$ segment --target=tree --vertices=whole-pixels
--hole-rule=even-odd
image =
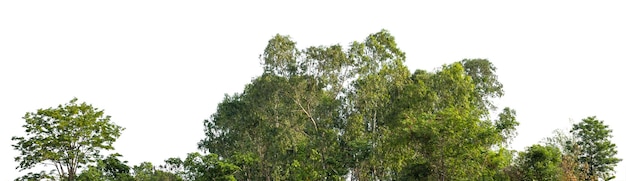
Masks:
[[[83,170],[78,176],[76,180],[81,181],[109,181],[110,179],[105,176],[103,171],[99,168],[96,166],[88,166],[87,169]]]
[[[479,98],[472,101],[476,106],[483,110],[496,108],[490,99],[493,98],[498,98],[504,95],[503,85],[499,82],[495,73],[496,72],[496,68],[491,62],[486,59],[465,59],[460,62],[463,66],[467,75],[471,77],[473,82],[475,86],[474,97]]]
[[[578,161],[578,159],[581,155],[581,149],[575,140],[576,140],[576,136],[568,131],[558,129],[554,131],[554,136],[546,138],[545,141],[546,145],[549,146],[555,147],[562,151],[561,162],[560,168],[562,172],[562,180],[566,181],[575,180],[587,180],[589,171],[588,166],[585,164],[581,165]]]
[[[220,181],[232,181],[236,180],[233,174],[240,168],[232,164],[223,160],[220,160],[216,154],[212,154],[202,155],[199,153],[195,152],[188,154],[186,159],[182,163],[184,170],[184,174],[183,178],[189,181],[205,181],[209,180]]]
[[[561,151],[557,147],[551,146],[534,145],[527,148],[525,152],[520,153],[519,158],[519,166],[523,172],[523,176],[524,180],[543,180],[545,181],[560,180],[562,175],[561,166]]]
[[[98,160],[96,165],[94,166],[91,165],[87,167],[87,169],[81,172],[77,179],[81,181],[129,181],[134,180],[130,172],[131,168],[127,165],[127,161],[121,161],[117,158],[121,156],[120,154],[113,154],[102,160]]]
[[[449,65],[445,65],[439,70],[433,73],[419,70],[412,75],[412,84],[405,87],[400,100],[396,103],[401,109],[400,125],[396,132],[398,144],[412,147],[426,163],[422,163],[423,167],[429,168],[429,179],[448,180],[468,179],[472,180],[494,178],[504,174],[502,170],[510,163],[511,153],[502,147],[507,141],[515,136],[515,127],[519,124],[515,119],[515,110],[504,108],[496,121],[487,120],[488,109],[487,105],[489,101],[487,91],[483,91],[472,76],[481,77],[479,73],[468,74],[460,61]],[[482,87],[499,87],[487,85],[483,83]],[[500,146],[496,151],[493,146]],[[502,91],[493,89],[490,91]]]
[[[264,69],[263,75],[254,79],[241,93],[226,97],[210,120],[205,120],[205,132],[208,137],[199,143],[200,148],[230,160],[242,169],[237,179],[271,180],[292,179],[337,179],[349,172],[340,161],[341,157],[334,157],[340,152],[338,143],[339,131],[336,126],[340,121],[340,95],[343,91],[343,84],[347,78],[347,57],[339,45],[328,47],[311,47],[302,51],[295,49],[295,43],[287,36],[276,35],[269,42],[261,58]]]
[[[55,166],[56,173],[61,180],[65,180],[74,181],[79,168],[95,161],[95,159],[100,157],[100,150],[114,150],[113,144],[124,129],[110,121],[110,116],[105,116],[104,111],[84,102],[79,104],[77,99],[73,98],[70,102],[55,108],[39,109],[35,112],[27,112],[23,118],[26,123],[21,127],[25,128],[26,136],[22,137],[12,137],[12,141],[18,141],[13,146],[16,150],[20,151],[20,156],[14,157],[19,164],[18,168],[20,171],[32,168],[38,165],[50,164]]]
[[[390,179],[403,164],[403,154],[391,147],[388,139],[392,133],[392,128],[397,117],[395,109],[390,109],[405,85],[409,82],[410,72],[404,64],[406,54],[398,48],[394,38],[386,29],[367,36],[363,42],[353,42],[345,54],[348,60],[336,62],[345,62],[342,67],[347,70],[346,78],[350,81],[341,85],[345,85],[341,94],[339,111],[337,128],[341,133],[339,137],[343,158],[352,173],[351,177],[356,180],[365,180]]]
[[[138,165],[132,167],[133,171],[134,179],[137,181],[182,181],[182,178],[173,173],[172,173],[165,171],[156,169],[156,167],[150,162],[143,162]]]
[[[511,140],[511,139],[517,136],[516,129],[517,126],[519,126],[519,122],[516,121],[516,111],[507,107],[503,109],[503,111],[498,115],[499,119],[495,121],[494,122],[495,127],[497,132],[500,133],[501,138],[507,145]]]
[[[609,126],[604,124],[604,121],[598,120],[594,115],[583,119],[580,123],[574,124],[570,132],[574,134],[575,138],[575,143],[571,142],[569,148],[571,149],[575,149],[574,145],[579,146],[581,153],[577,159],[582,168],[584,166],[588,166],[588,179],[596,180],[601,177],[604,180],[609,180],[613,178],[614,167],[622,160],[616,157],[617,152],[616,145],[610,141],[612,130],[607,127]]]
[[[244,88],[243,92],[225,96],[210,120],[204,120],[206,138],[198,144],[200,149],[220,156],[242,169],[234,174],[238,180],[342,180],[349,177],[355,180],[432,179],[455,179],[500,178],[511,159],[511,152],[503,148],[504,144],[515,136],[515,127],[520,124],[515,120],[515,110],[506,107],[495,121],[489,120],[490,109],[494,109],[490,99],[501,97],[504,93],[495,73],[495,66],[485,59],[468,59],[443,66],[440,71],[432,72],[417,70],[413,76],[404,64],[406,56],[398,47],[393,36],[386,29],[368,36],[363,42],[354,42],[345,50],[339,45],[315,46],[299,50],[289,36],[277,35],[270,39],[264,53],[260,56],[264,72]]]

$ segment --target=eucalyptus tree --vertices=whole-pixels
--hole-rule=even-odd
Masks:
[[[234,175],[239,180],[341,180],[349,177],[355,180],[389,180],[403,178],[433,178],[446,179],[492,177],[501,173],[489,170],[502,170],[511,160],[511,153],[502,146],[515,136],[515,127],[519,124],[515,119],[515,109],[504,108],[496,121],[489,120],[489,112],[495,109],[491,99],[500,97],[505,93],[495,73],[495,66],[486,59],[467,59],[447,65],[434,72],[419,70],[412,74],[404,64],[406,57],[404,52],[398,48],[394,38],[386,29],[368,36],[361,42],[353,42],[345,49],[339,45],[309,47],[299,50],[289,36],[277,35],[269,40],[264,52],[260,57],[264,73],[246,86],[242,92],[226,96],[218,106],[217,112],[204,122],[206,138],[198,143],[199,148],[222,157],[242,169]]]
[[[254,176],[262,175],[262,179],[272,180],[292,178],[327,179],[331,178],[338,179],[347,172],[334,155],[339,151],[337,145],[338,130],[334,128],[337,121],[340,103],[337,98],[342,93],[341,82],[345,80],[345,75],[341,75],[342,70],[341,66],[345,64],[346,57],[342,54],[340,46],[324,47],[312,47],[302,51],[295,49],[295,43],[286,36],[277,35],[270,40],[264,53],[261,57],[264,73],[247,85],[243,93],[229,96],[218,106],[218,111],[212,116],[212,120],[206,120],[205,125],[207,138],[199,143],[199,147],[239,163],[243,172],[238,176],[242,179],[261,179]]]
[[[353,42],[348,51],[348,55],[354,63],[354,68],[352,72],[354,76],[347,93],[346,105],[345,135],[342,135],[348,148],[352,164],[353,178],[361,180],[390,179],[394,164],[397,159],[392,159],[393,153],[386,144],[390,143],[387,139],[393,132],[391,125],[394,117],[393,110],[389,108],[401,93],[403,88],[408,82],[410,73],[404,64],[405,58],[405,53],[397,47],[394,37],[386,29],[367,37],[364,42]]]

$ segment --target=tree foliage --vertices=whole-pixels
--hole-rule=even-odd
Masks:
[[[27,136],[11,138],[18,142],[12,146],[22,153],[16,158],[22,171],[43,164],[52,164],[57,168],[48,172],[29,173],[15,180],[40,180],[44,179],[106,181],[184,181],[230,180],[447,180],[521,181],[532,180],[609,180],[613,178],[614,167],[621,159],[616,158],[617,148],[611,141],[611,129],[595,117],[589,117],[574,125],[571,131],[558,131],[543,144],[535,144],[519,152],[508,148],[517,133],[517,110],[507,107],[500,109],[493,102],[504,95],[504,85],[499,82],[495,65],[487,59],[465,59],[443,65],[431,71],[418,69],[412,72],[405,64],[406,56],[388,30],[382,30],[344,47],[338,44],[327,46],[313,46],[300,49],[291,37],[278,34],[272,37],[259,57],[263,73],[247,84],[241,92],[225,95],[214,114],[203,122],[205,136],[197,145],[200,152],[188,153],[185,158],[168,158],[163,165],[156,166],[147,161],[131,167],[116,154],[103,158],[99,151],[113,149],[112,144],[120,135],[123,128],[112,123],[103,111],[86,104],[77,104],[75,99],[56,108],[40,109],[24,116]]]
[[[404,64],[406,57],[404,52],[398,48],[394,38],[386,29],[368,36],[361,42],[354,42],[347,48],[338,45],[309,47],[299,50],[289,36],[276,35],[269,41],[264,53],[260,56],[264,73],[246,86],[243,92],[226,96],[210,119],[204,121],[206,138],[198,143],[200,149],[222,156],[242,169],[234,175],[239,180],[341,180],[349,178],[357,180],[388,180],[401,178],[446,179],[464,179],[491,178],[504,175],[503,169],[510,163],[510,152],[503,147],[515,136],[515,127],[519,124],[515,118],[515,109],[504,108],[498,120],[488,120],[490,110],[495,109],[491,99],[501,97],[504,93],[502,85],[497,79],[495,66],[486,59],[467,59],[444,66],[433,72],[419,70],[412,74]]]
[[[88,166],[87,169],[82,171],[78,176],[77,180],[82,181],[130,181],[134,180],[131,174],[131,167],[127,166],[127,161],[122,161],[117,158],[122,156],[116,153],[108,156],[104,159],[100,160],[96,160],[97,164]]]
[[[55,171],[58,177],[62,180],[75,180],[78,169],[94,161],[101,156],[99,151],[114,149],[112,145],[124,129],[110,121],[110,116],[105,116],[104,111],[84,102],[79,104],[74,97],[70,102],[55,108],[39,109],[35,112],[27,112],[23,118],[26,123],[22,126],[25,128],[26,136],[20,137],[16,136],[11,139],[18,142],[13,145],[16,150],[20,151],[20,155],[14,159],[19,163],[18,169],[23,170],[32,168],[38,165],[50,164],[55,166]]]
[[[188,154],[184,161],[179,158],[170,158],[165,161],[166,164],[160,167],[169,173],[173,173],[175,174],[184,180],[191,181],[203,181],[208,180],[225,181],[236,180],[233,174],[240,169],[231,163],[225,161],[220,159],[216,154],[211,154],[203,155],[197,152],[193,152]]]
[[[158,170],[156,166],[155,166],[150,162],[143,162],[138,165],[132,167],[133,170],[134,180],[139,181],[182,181],[182,178],[173,173],[161,170]]]
[[[554,180],[560,180],[562,176],[562,171],[560,166],[562,159],[561,151],[557,147],[551,146],[533,145],[527,148],[525,152],[520,153],[519,158],[519,165],[523,174],[522,178],[525,180],[543,180],[547,181]]]
[[[587,177],[590,179],[596,179],[601,178],[604,180],[609,180],[613,178],[614,167],[622,160],[616,157],[617,152],[616,145],[610,141],[612,130],[608,128],[608,125],[605,125],[603,121],[599,120],[594,116],[584,118],[581,122],[574,124],[570,132],[574,134],[575,138],[575,143],[571,142],[569,148],[571,149],[575,149],[574,145],[580,147],[580,153],[576,159],[580,165],[583,165],[582,169],[587,169],[588,173]]]

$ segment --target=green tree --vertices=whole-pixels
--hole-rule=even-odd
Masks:
[[[502,110],[502,112],[498,114],[499,119],[493,122],[497,132],[500,133],[501,139],[505,143],[509,144],[516,135],[517,137],[516,128],[518,125],[519,127],[519,122],[516,121],[516,111],[508,107],[507,107]]]
[[[220,181],[235,180],[234,173],[240,170],[237,166],[220,158],[215,154],[203,155],[197,152],[188,153],[186,158],[183,161],[179,158],[169,158],[165,161],[165,165],[160,166],[160,168],[167,172],[175,174],[184,180],[189,181],[219,180]]]
[[[76,179],[76,175],[79,168],[95,161],[95,159],[100,157],[100,150],[114,150],[113,144],[124,129],[110,121],[110,116],[105,116],[104,111],[83,102],[78,105],[76,97],[69,102],[55,108],[39,109],[35,112],[27,112],[23,118],[26,122],[23,126],[27,135],[23,137],[12,137],[12,141],[18,141],[13,146],[16,150],[20,151],[20,155],[14,159],[19,163],[18,169],[23,170],[32,168],[37,165],[50,164],[55,166],[55,170],[61,180],[67,180],[72,181]]]
[[[353,74],[352,81],[347,88],[346,98],[343,102],[345,115],[342,139],[345,143],[348,161],[351,167],[352,177],[362,180],[390,179],[395,174],[393,170],[400,170],[404,159],[401,151],[392,150],[389,139],[397,122],[397,109],[391,109],[399,98],[405,85],[409,82],[410,72],[404,64],[405,58],[405,53],[397,47],[394,37],[386,30],[369,35],[363,42],[353,42],[347,52],[348,56],[353,64],[351,74]],[[398,148],[407,151],[406,149]]]
[[[113,154],[102,160],[98,160],[96,166],[88,166],[86,170],[83,170],[79,176],[78,176],[77,180],[84,181],[95,181],[99,180],[104,181],[130,181],[134,180],[130,172],[130,167],[128,166],[126,161],[121,161],[117,158],[121,156],[120,154]]]
[[[505,174],[504,170],[511,161],[511,152],[503,148],[515,135],[515,127],[520,124],[515,120],[515,110],[506,107],[500,114],[498,120],[488,120],[491,109],[496,109],[490,99],[501,97],[504,93],[495,73],[495,66],[485,59],[468,59],[448,65],[435,72],[417,70],[413,76],[405,65],[405,53],[399,49],[393,36],[385,30],[369,35],[363,42],[354,42],[345,50],[339,45],[309,47],[300,51],[289,36],[277,35],[270,39],[264,53],[260,56],[264,72],[244,88],[243,92],[226,96],[210,119],[204,121],[206,139],[200,140],[199,148],[222,157],[242,169],[234,174],[237,180],[342,180],[348,177],[358,180],[385,180],[419,178],[459,179],[496,178]]]
[[[111,179],[105,176],[103,171],[99,168],[95,166],[88,166],[87,169],[83,170],[78,176],[76,180],[81,181],[107,181]]]
[[[523,176],[524,180],[532,181],[533,180],[543,180],[547,181],[560,180],[562,176],[561,165],[561,151],[557,147],[551,146],[534,145],[527,148],[525,152],[520,153],[519,158],[519,166],[523,172]]]
[[[341,47],[337,45],[329,47],[311,47],[302,51],[295,49],[295,43],[287,36],[276,35],[269,41],[264,53],[261,57],[264,73],[247,85],[242,93],[226,97],[210,120],[205,120],[205,132],[208,137],[199,143],[200,148],[231,160],[242,169],[239,179],[259,179],[272,180],[305,178],[310,179],[336,179],[346,174],[347,170],[341,161],[338,139],[340,133],[336,126],[342,121],[338,119],[340,112],[340,94],[344,91],[343,84],[348,79],[347,66],[349,62]]]
[[[473,99],[473,103],[481,110],[494,109],[496,108],[490,99],[494,98],[498,98],[504,95],[503,85],[498,81],[496,73],[496,68],[489,60],[485,59],[465,59],[460,62],[463,66],[466,74],[471,77],[475,88],[474,97],[478,99]]]
[[[582,168],[588,166],[588,179],[595,180],[601,178],[604,180],[609,180],[614,178],[614,167],[622,160],[616,157],[617,152],[616,145],[610,141],[612,131],[608,126],[604,124],[604,121],[598,120],[594,115],[583,119],[580,123],[574,124],[570,132],[574,134],[575,138],[575,144],[571,142],[569,148],[575,150],[575,146],[579,146],[581,153],[577,159]]]
[[[186,159],[182,162],[184,169],[184,178],[189,181],[206,181],[210,180],[219,181],[232,181],[236,180],[233,174],[240,168],[232,164],[223,160],[219,159],[218,155],[214,154],[201,155],[200,153],[195,152],[188,154]]]
[[[138,181],[182,181],[183,179],[176,175],[176,174],[161,170],[156,169],[156,168],[152,163],[148,162],[143,162],[138,165],[134,166],[133,165],[132,171],[133,169],[133,175],[135,180]]]
[[[510,152],[501,146],[515,135],[515,127],[519,124],[515,119],[515,111],[506,107],[499,115],[499,119],[494,121],[486,119],[489,112],[485,102],[490,100],[484,97],[490,94],[479,93],[477,86],[480,82],[475,82],[473,76],[482,76],[478,74],[468,74],[460,61],[449,65],[444,65],[441,69],[434,73],[418,70],[412,76],[412,83],[403,89],[404,95],[397,104],[404,109],[398,113],[401,117],[396,142],[401,145],[411,146],[426,162],[426,167],[430,169],[428,178],[442,180],[450,179],[454,180],[463,179],[475,180],[481,177],[485,179],[505,174],[500,170],[505,168],[511,159]],[[495,146],[500,146],[498,150],[491,149]]]
[[[558,129],[554,131],[554,136],[546,138],[545,143],[550,146],[558,148],[562,151],[561,172],[562,170],[562,180],[566,181],[575,180],[585,180],[589,179],[589,168],[587,164],[581,164],[577,159],[582,156],[581,148],[576,141],[576,136],[568,131]]]
[[[183,170],[184,168],[183,161],[179,158],[169,158],[165,160],[165,164],[159,166],[160,169],[166,172],[172,173],[180,177],[184,174]]]

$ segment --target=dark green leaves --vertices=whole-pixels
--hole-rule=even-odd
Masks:
[[[509,161],[502,150],[492,150],[493,146],[499,145],[512,137],[517,125],[514,110],[506,108],[495,122],[487,119],[492,98],[503,96],[502,85],[498,82],[494,67],[489,61],[482,59],[469,59],[443,66],[435,72],[417,71],[412,75],[404,63],[406,56],[398,47],[393,36],[386,29],[368,36],[361,42],[353,42],[346,50],[339,45],[325,46],[315,46],[300,50],[288,36],[276,35],[269,42],[261,58],[265,73],[248,84],[242,93],[226,96],[211,119],[205,121],[205,133],[207,137],[198,144],[200,148],[223,157],[242,169],[234,176],[241,180],[342,180],[349,173],[358,180],[397,179],[401,176],[426,178],[473,179],[479,176],[493,176],[496,172],[487,173],[486,169],[502,169]]]
[[[615,157],[617,153],[616,145],[610,141],[612,130],[608,128],[608,125],[605,125],[603,121],[599,120],[594,116],[583,119],[580,123],[574,124],[570,132],[574,134],[576,138],[576,145],[580,146],[582,154],[578,157],[578,161],[583,165],[589,166],[589,176],[593,178],[602,178],[604,179],[612,177],[614,173],[614,167],[622,160]]]
[[[477,106],[482,109],[494,109],[496,108],[490,100],[492,98],[498,98],[504,95],[503,85],[498,81],[496,73],[496,67],[489,61],[485,59],[465,59],[460,62],[462,63],[466,73],[471,77],[475,85],[474,95],[476,99],[472,102]]]

